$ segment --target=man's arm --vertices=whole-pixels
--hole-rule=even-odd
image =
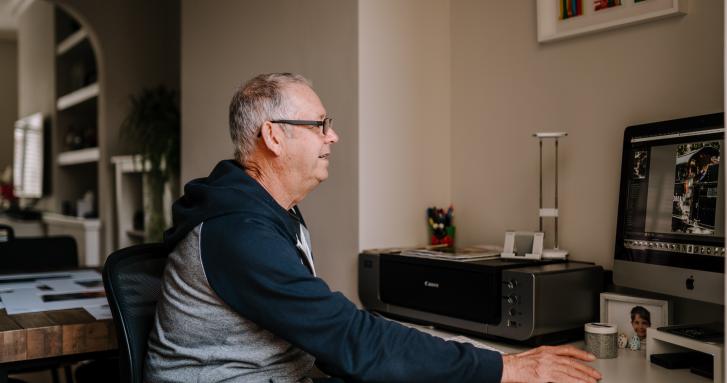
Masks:
[[[359,310],[341,294],[332,292],[321,279],[313,277],[302,263],[296,250],[273,228],[266,228],[264,223],[236,216],[229,216],[207,221],[203,226],[201,244],[203,265],[209,283],[222,300],[243,316],[316,357],[330,373],[357,381],[376,382],[501,382],[519,381],[526,382],[593,382],[601,376],[593,369],[581,364],[577,360],[593,360],[593,356],[572,347],[542,347],[519,354],[502,356],[498,353],[455,342],[449,342],[384,319],[378,318],[365,311]]]
[[[201,236],[201,252],[205,273],[211,287],[223,301],[243,316],[316,357],[325,367],[328,372],[355,381],[378,382],[499,382],[502,370],[502,356],[498,353],[455,342],[449,342],[384,319],[376,317],[365,311],[359,310],[341,294],[332,292],[322,280],[314,277],[302,263],[296,250],[276,228],[265,227],[266,223],[235,216],[227,216],[207,221],[203,226]]]

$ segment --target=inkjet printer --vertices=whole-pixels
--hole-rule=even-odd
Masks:
[[[498,258],[466,261],[434,258],[397,251],[366,251],[359,255],[359,296],[366,309],[394,318],[428,324],[484,337],[499,338],[536,345],[560,343],[583,337],[583,324],[597,320],[599,300],[603,282],[602,267],[587,263],[558,260],[516,260]]]

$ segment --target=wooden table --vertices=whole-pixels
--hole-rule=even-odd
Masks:
[[[79,361],[102,356],[117,354],[117,342],[115,329],[111,319],[97,320],[83,308],[8,315],[4,309],[0,310],[0,383],[7,382],[7,373],[18,369],[48,366],[55,364]]]

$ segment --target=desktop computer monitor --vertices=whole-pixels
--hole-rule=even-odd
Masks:
[[[724,113],[715,114],[626,127],[624,136],[617,229],[613,270],[614,282],[617,285],[724,305],[725,230],[724,201],[725,172],[721,163],[721,154],[724,150]]]
[[[43,197],[44,165],[44,127],[42,114],[37,113],[16,121],[14,129],[14,151],[13,174],[14,193],[17,197],[24,198],[39,198]]]

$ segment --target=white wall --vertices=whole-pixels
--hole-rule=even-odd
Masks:
[[[687,15],[548,44],[537,44],[536,36],[535,1],[499,1],[453,0],[451,6],[452,46],[452,194],[456,206],[467,207],[457,217],[459,238],[465,243],[502,243],[505,229],[537,229],[538,146],[531,134],[538,131],[566,131],[570,134],[560,144],[560,167],[561,247],[570,250],[572,258],[597,262],[609,269],[612,265],[617,211],[621,148],[624,128],[629,125],[723,111],[723,1],[690,1]]]
[[[334,121],[334,127],[341,141],[333,146],[329,178],[300,205],[311,231],[317,271],[335,289],[354,299],[356,295],[356,259],[358,247],[357,177],[357,57],[356,40],[357,32],[356,1],[318,0],[301,1],[269,0],[239,1],[229,0],[210,2],[184,0],[182,7],[182,182],[205,176],[219,160],[232,158],[233,149],[228,132],[228,106],[235,88],[258,73],[281,72],[297,72],[309,78]]]
[[[419,245],[427,243],[426,208],[430,206],[446,207],[451,202],[450,87],[450,32],[449,1],[433,0],[367,0],[359,2],[359,168],[359,249]]]
[[[39,112],[46,118],[52,118],[55,110],[55,81],[54,58],[55,53],[54,34],[54,19],[53,6],[47,1],[33,1],[18,18],[17,45],[17,117],[21,118]],[[35,207],[41,209],[52,208],[56,201],[51,197],[40,200]],[[13,142],[12,130],[3,133],[1,141],[8,142]],[[51,130],[55,129],[51,125]]]
[[[595,261],[610,269],[615,228],[622,133],[627,125],[720,111],[723,103],[722,2],[690,2],[687,15],[548,44],[537,44],[534,2],[504,2],[415,0],[317,1],[303,3],[284,0],[204,3],[188,0],[182,5],[183,180],[204,176],[219,159],[230,157],[232,150],[227,130],[227,106],[234,87],[259,72],[294,71],[310,77],[335,120],[342,141],[335,147],[330,178],[302,204],[313,233],[318,266],[324,278],[351,298],[356,299],[356,251],[367,248],[426,243],[425,207],[454,202],[459,244],[489,243],[501,245],[505,229],[537,229],[537,142],[530,135],[537,131],[569,131],[561,146],[561,246],[571,251],[573,258]],[[327,28],[298,28],[295,19],[328,19]],[[552,158],[552,149],[546,148],[546,158]],[[545,175],[552,175],[552,164]]]
[[[35,1],[18,17],[18,58],[17,109],[18,117],[23,117],[40,111],[44,116],[49,117],[53,114],[55,102],[55,88],[54,57],[55,51],[53,39],[53,28],[54,24],[53,7],[50,3],[43,1]]]
[[[0,142],[0,174],[7,166],[11,166],[13,161],[13,145],[12,134],[15,120],[18,118],[18,78],[17,63],[18,65],[17,43],[15,38],[4,39],[0,38],[0,101],[0,135],[3,139]]]

